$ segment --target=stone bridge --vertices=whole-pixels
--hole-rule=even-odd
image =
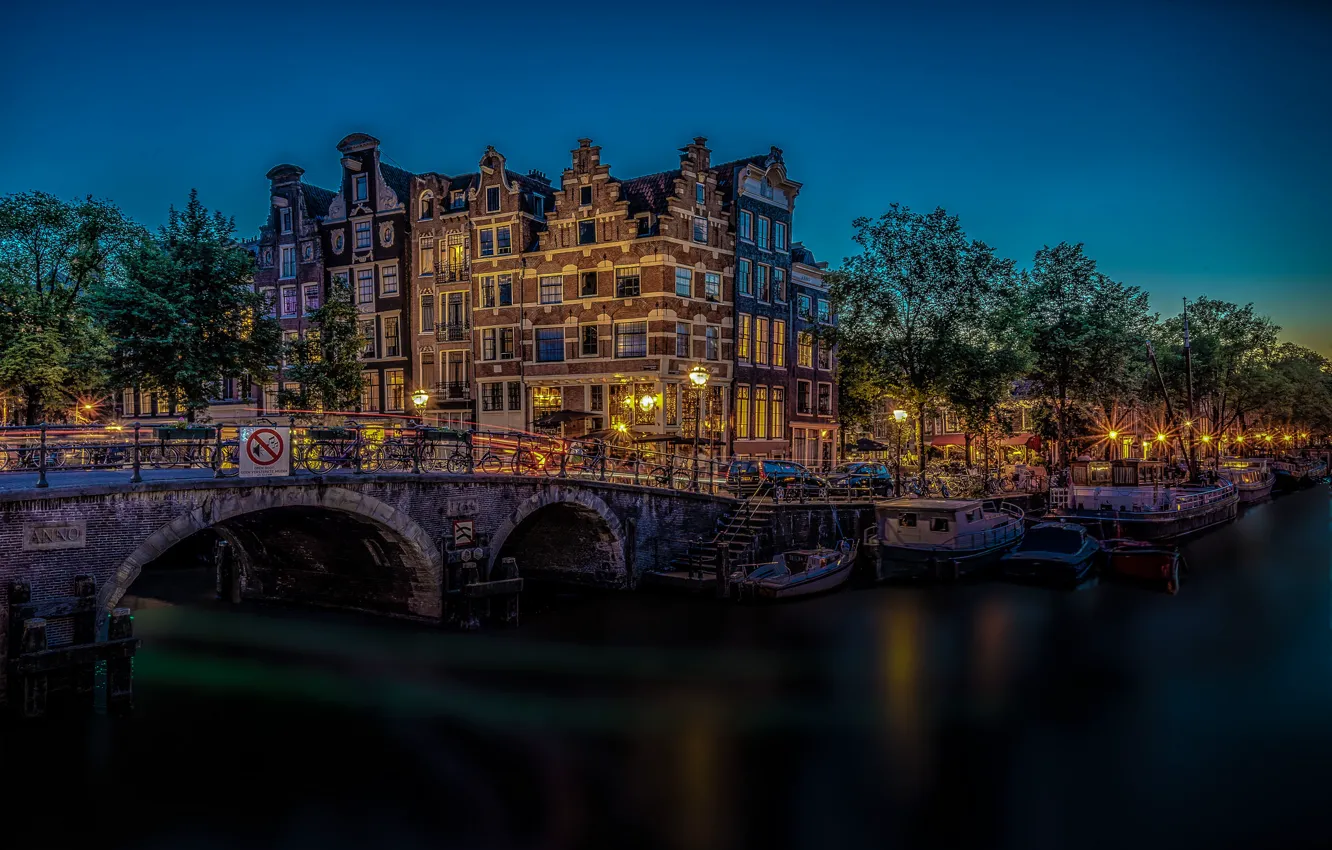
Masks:
[[[689,536],[710,533],[733,499],[608,483],[503,475],[371,474],[307,478],[171,480],[0,492],[0,619],[8,615],[10,582],[28,582],[33,604],[69,597],[76,575],[92,576],[102,634],[107,616],[146,566],[219,539],[228,542],[238,568],[230,595],[318,604],[435,621],[441,617],[445,566],[465,559],[481,562],[483,579],[500,557],[515,557],[523,576],[613,587],[634,587],[644,571],[665,566],[686,548]],[[0,621],[0,700],[3,696],[9,627]],[[70,638],[57,628],[51,636],[53,647]]]

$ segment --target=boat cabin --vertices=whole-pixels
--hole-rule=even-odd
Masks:
[[[1123,487],[1152,486],[1165,483],[1166,477],[1166,465],[1162,461],[1138,459],[1124,459],[1112,461],[1075,461],[1070,464],[1071,481],[1074,486],[1104,487],[1108,486]]]
[[[809,571],[814,571],[831,565],[839,559],[839,553],[832,550],[822,549],[824,550],[798,550],[786,552],[784,557],[785,565],[790,574],[794,575]]]
[[[1269,474],[1266,459],[1222,458],[1219,465],[1219,473],[1237,485],[1261,485],[1265,483]]]
[[[1129,512],[1158,511],[1171,509],[1171,485],[1166,476],[1166,464],[1161,461],[1137,459],[1124,459],[1112,461],[1073,461],[1070,466],[1070,485],[1067,496],[1067,506],[1072,509]],[[1052,505],[1060,505],[1061,501],[1055,497]]]
[[[1013,517],[1003,511],[988,511],[980,500],[898,498],[879,502],[876,511],[880,545],[920,548],[937,547],[956,548],[960,541],[968,541],[977,532],[982,532],[1013,521]]]

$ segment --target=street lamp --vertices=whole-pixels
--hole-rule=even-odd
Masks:
[[[429,393],[423,388],[419,388],[413,392],[411,398],[417,410],[417,414],[422,423],[424,422],[422,412],[429,400]]]
[[[903,409],[894,409],[892,414],[896,424],[895,431],[896,435],[894,495],[899,498],[901,494],[901,472],[900,468],[902,435],[901,429],[907,417],[907,412]]]
[[[693,447],[693,488],[696,492],[699,488],[698,475],[698,448],[705,401],[705,391],[710,378],[710,371],[701,364],[691,368],[688,374],[689,379],[696,391],[698,396],[696,406],[694,442]],[[650,396],[644,398],[650,400]]]

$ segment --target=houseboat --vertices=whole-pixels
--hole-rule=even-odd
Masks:
[[[1097,540],[1091,536],[1083,525],[1070,522],[1043,522],[1033,526],[1014,550],[1001,557],[1001,568],[1004,576],[1011,579],[1061,585],[1076,585],[1090,573],[1101,547]]]
[[[1086,525],[1093,534],[1102,539],[1124,537],[1142,540],[1160,540],[1181,537],[1233,519],[1237,513],[1239,494],[1234,483],[1222,476],[1214,484],[1186,484],[1168,479],[1165,462],[1137,459],[1111,461],[1076,460],[1070,465],[1068,486],[1050,488],[1050,518],[1071,520]]]
[[[1024,513],[1012,505],[962,499],[897,498],[879,502],[876,507],[878,538],[877,576],[879,580],[900,579],[955,579],[993,565],[1003,553],[1014,547],[1022,538],[1025,531]]]
[[[1277,477],[1268,466],[1266,459],[1222,458],[1218,466],[1218,472],[1233,484],[1238,492],[1240,504],[1254,503],[1270,496]]]

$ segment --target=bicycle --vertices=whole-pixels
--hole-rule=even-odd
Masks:
[[[649,477],[657,486],[669,489],[686,490],[692,485],[693,478],[687,468],[675,466],[675,455],[667,455],[665,464],[654,468],[649,472]]]
[[[362,469],[378,469],[380,459],[378,451],[366,441],[360,429],[317,428],[310,431],[315,440],[305,445],[300,452],[299,464],[313,475],[324,475],[335,468],[358,465]]]
[[[563,477],[606,478],[607,458],[603,448],[596,444],[585,444],[575,444],[568,450],[562,451],[558,450],[547,456],[544,466],[547,475]]]

